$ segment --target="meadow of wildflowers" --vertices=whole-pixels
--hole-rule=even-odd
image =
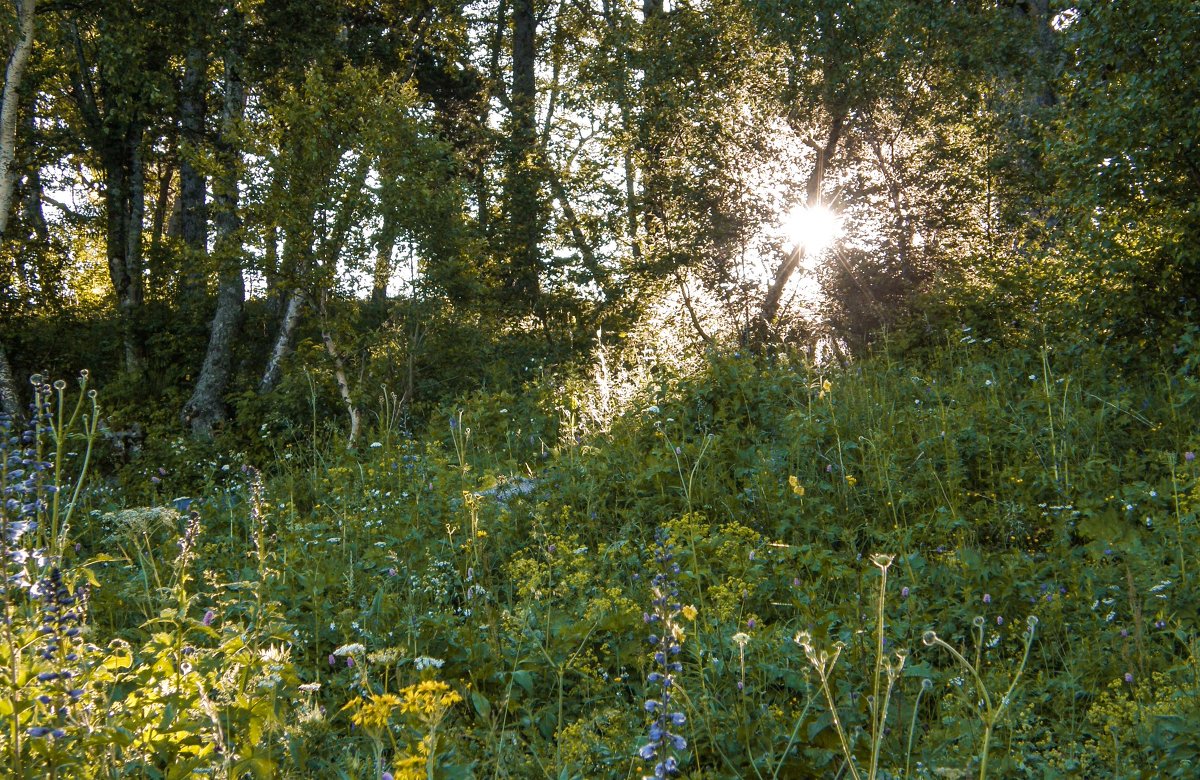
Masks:
[[[0,636],[0,767],[19,778],[522,778],[1195,777],[1200,770],[1199,561],[1200,383],[1188,370],[1140,382],[1082,354],[985,354],[960,344],[913,363],[882,356],[840,371],[712,357],[702,370],[639,387],[628,407],[591,415],[582,385],[530,386],[527,397],[477,395],[442,410],[419,432],[382,424],[356,453],[309,438],[276,442],[269,458],[167,443],[128,465],[113,465],[96,439],[97,400],[86,389],[37,380],[38,404],[26,420],[0,419],[4,635]]]

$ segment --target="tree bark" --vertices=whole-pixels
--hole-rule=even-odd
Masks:
[[[205,178],[196,163],[204,142],[205,102],[207,58],[203,47],[195,43],[187,52],[185,69],[180,98],[180,120],[181,142],[179,150],[180,196],[180,234],[186,253],[180,284],[181,296],[185,309],[193,309],[199,305],[205,294],[205,260],[208,239]]]
[[[323,342],[327,352],[334,364],[334,374],[340,396],[347,409],[350,421],[350,429],[346,448],[352,450],[355,446],[360,428],[361,413],[353,398],[343,358],[336,346],[328,322],[328,318],[324,302],[320,306],[321,332]]]
[[[377,240],[376,257],[373,275],[372,290],[370,299],[373,306],[381,306],[387,301],[387,290],[393,271],[392,255],[395,247],[396,239],[395,231],[392,225],[394,218],[388,214],[384,214],[382,228]]]
[[[138,374],[144,365],[144,351],[139,330],[143,297],[143,220],[145,203],[143,145],[146,123],[137,99],[116,119],[98,104],[97,89],[86,62],[82,38],[77,28],[72,24],[71,35],[76,57],[76,66],[71,85],[71,97],[81,113],[88,139],[98,155],[104,181],[104,199],[107,223],[106,252],[110,276],[116,295],[124,345],[125,371]],[[105,87],[101,72],[101,94]]]
[[[280,378],[283,360],[290,351],[295,329],[299,321],[304,301],[304,295],[301,290],[297,289],[290,294],[275,342],[258,389],[260,394],[266,394],[274,388]]]
[[[758,316],[752,325],[748,341],[754,351],[761,351],[770,337],[772,327],[777,316],[786,286],[805,255],[803,244],[797,244],[776,270],[771,284],[765,296]],[[835,153],[845,126],[845,113],[839,112],[834,115],[825,145],[816,149],[816,159],[807,183],[807,208],[821,206],[826,166]]]
[[[6,235],[15,181],[15,151],[19,87],[33,47],[35,0],[16,0],[18,37],[17,42],[8,60],[0,105],[0,239]]]
[[[127,128],[125,138],[109,145],[103,157],[105,186],[104,198],[107,220],[106,251],[110,276],[117,299],[118,311],[121,317],[126,371],[137,374],[141,369],[145,358],[139,331],[140,314],[144,300],[142,244],[142,222],[144,207],[144,175],[142,149],[144,129],[139,122]]]
[[[20,397],[17,391],[14,378],[4,345],[0,342],[0,412],[15,420],[22,420]]]
[[[242,167],[240,150],[236,141],[245,110],[245,92],[242,77],[242,16],[231,8],[230,17],[232,24],[224,60],[225,91],[223,105],[221,132],[217,147],[221,171],[214,183],[214,207],[215,251],[219,264],[219,283],[216,309],[211,324],[209,344],[193,394],[182,410],[182,420],[196,438],[211,438],[214,428],[226,421],[227,413],[223,398],[228,384],[233,344],[240,326],[245,296],[245,286],[242,268],[243,249],[240,232],[238,186]]]
[[[511,302],[523,314],[536,310],[540,294],[540,260],[539,247],[543,206],[540,195],[541,182],[536,121],[536,20],[533,0],[512,0],[513,35],[512,40],[512,56],[513,70],[510,104],[512,114],[506,175],[506,217],[509,233],[509,271],[505,280]]]
[[[43,210],[44,188],[37,162],[30,155],[29,166],[26,176],[26,189],[23,207],[26,221],[36,239],[44,244],[50,240],[49,227]],[[31,114],[28,124],[31,132],[33,123]]]

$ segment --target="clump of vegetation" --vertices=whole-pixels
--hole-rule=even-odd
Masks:
[[[1196,594],[1200,506],[1200,164],[1195,94],[1200,7],[1194,0],[939,2],[924,0],[647,0],[631,2],[320,0],[15,0],[0,9],[0,750],[0,766],[16,778],[747,778],[1195,777],[1200,759],[1200,614]]]
[[[1184,372],[1135,389],[1089,361],[1051,351],[1006,359],[957,343],[924,368],[884,355],[841,372],[781,366],[765,372],[746,359],[712,358],[704,373],[646,391],[603,432],[579,436],[559,418],[556,435],[492,448],[515,423],[479,396],[419,437],[377,426],[364,450],[287,448],[265,469],[217,469],[202,495],[130,509],[98,479],[88,491],[76,469],[91,433],[48,425],[7,438],[5,495],[42,496],[5,502],[8,641],[3,673],[9,719],[0,746],[19,775],[120,776],[200,768],[227,776],[689,776],[1041,776],[1052,773],[1118,777],[1152,766],[1167,776],[1187,777],[1196,755],[1195,606],[1192,601],[1200,485],[1194,439],[1174,423],[1195,413],[1194,379]],[[146,498],[173,495],[174,462],[143,487]],[[31,484],[20,466],[58,448],[37,442],[63,442],[64,459],[46,461]],[[52,547],[54,492],[69,536]],[[52,394],[45,410],[57,421],[63,398]]]

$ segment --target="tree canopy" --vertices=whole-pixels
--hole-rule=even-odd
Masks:
[[[679,344],[771,354],[785,348],[852,361],[889,330],[919,343],[932,324],[984,319],[998,338],[1028,339],[1034,321],[1082,329],[1129,353],[1191,321],[1196,305],[1199,166],[1194,44],[1200,13],[1185,0],[1134,3],[875,0],[562,1],[208,0],[75,3],[15,0],[0,19],[7,60],[0,127],[1,386],[15,400],[12,378],[44,366],[91,364],[101,382],[133,388],[150,376],[175,417],[203,437],[227,424],[231,413],[315,370],[352,419],[371,382],[402,386],[406,405],[489,384],[518,382],[528,367],[571,364],[674,311]],[[794,232],[810,214],[828,214],[838,239],[825,248]]]

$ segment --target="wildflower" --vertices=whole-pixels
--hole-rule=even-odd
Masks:
[[[418,671],[422,671],[433,668],[440,669],[445,664],[443,659],[426,656],[419,656],[413,660],[414,668]]]
[[[847,483],[850,487],[854,487],[857,483],[857,479],[852,475],[846,475],[845,479]]]
[[[831,392],[832,388],[831,382],[827,379],[822,382],[821,389],[818,396],[819,399],[824,397]]]
[[[1188,451],[1184,453],[1184,460],[1189,463],[1193,462],[1195,459],[1195,453],[1192,451]]]
[[[680,609],[676,603],[678,592],[672,575],[679,573],[679,566],[673,562],[673,556],[664,531],[658,531],[655,556],[661,570],[652,578],[653,614],[647,613],[645,617],[646,624],[662,624],[662,634],[651,634],[649,640],[654,649],[652,655],[654,670],[647,677],[647,682],[656,687],[659,698],[649,698],[644,703],[645,710],[655,715],[648,731],[649,740],[639,748],[637,756],[645,761],[657,761],[653,769],[653,778],[672,777],[678,773],[678,758],[673,754],[686,748],[686,739],[671,730],[686,722],[685,714],[672,710],[675,675],[682,670],[682,664],[674,658],[681,652],[684,631],[674,620],[677,611],[691,621],[696,615],[696,607],[689,605]]]
[[[895,555],[888,554],[876,553],[871,556],[871,560],[872,564],[879,568],[884,570],[888,569],[894,560]]]
[[[750,640],[750,636],[743,632],[738,632],[731,637],[732,641],[740,647],[738,648],[744,648]]]
[[[992,599],[991,598],[990,593],[985,593],[982,600],[984,604],[990,604]]]
[[[907,598],[910,594],[910,589],[908,586],[904,586],[901,591],[901,598]]]
[[[1124,676],[1124,681],[1129,684],[1132,684],[1134,680],[1134,676],[1131,672],[1127,672]]]
[[[426,680],[404,688],[401,692],[402,700],[399,704],[401,711],[416,716],[428,727],[435,727],[442,720],[449,708],[463,700],[461,696],[446,683],[438,680]]]
[[[789,477],[789,484],[793,493],[798,496],[803,497],[805,494],[805,489],[803,485],[801,485],[798,479],[794,474]]]
[[[351,644],[343,645],[334,650],[332,655],[340,657],[358,655],[365,653],[365,647],[359,643],[353,643]]]
[[[369,734],[379,736],[386,727],[393,711],[401,706],[400,698],[392,694],[372,694],[367,699],[357,697],[346,705],[343,710],[352,710],[351,719],[353,724],[362,728]]]
[[[215,613],[210,609],[205,612],[202,621],[203,625],[207,626],[211,626],[215,618]]]

